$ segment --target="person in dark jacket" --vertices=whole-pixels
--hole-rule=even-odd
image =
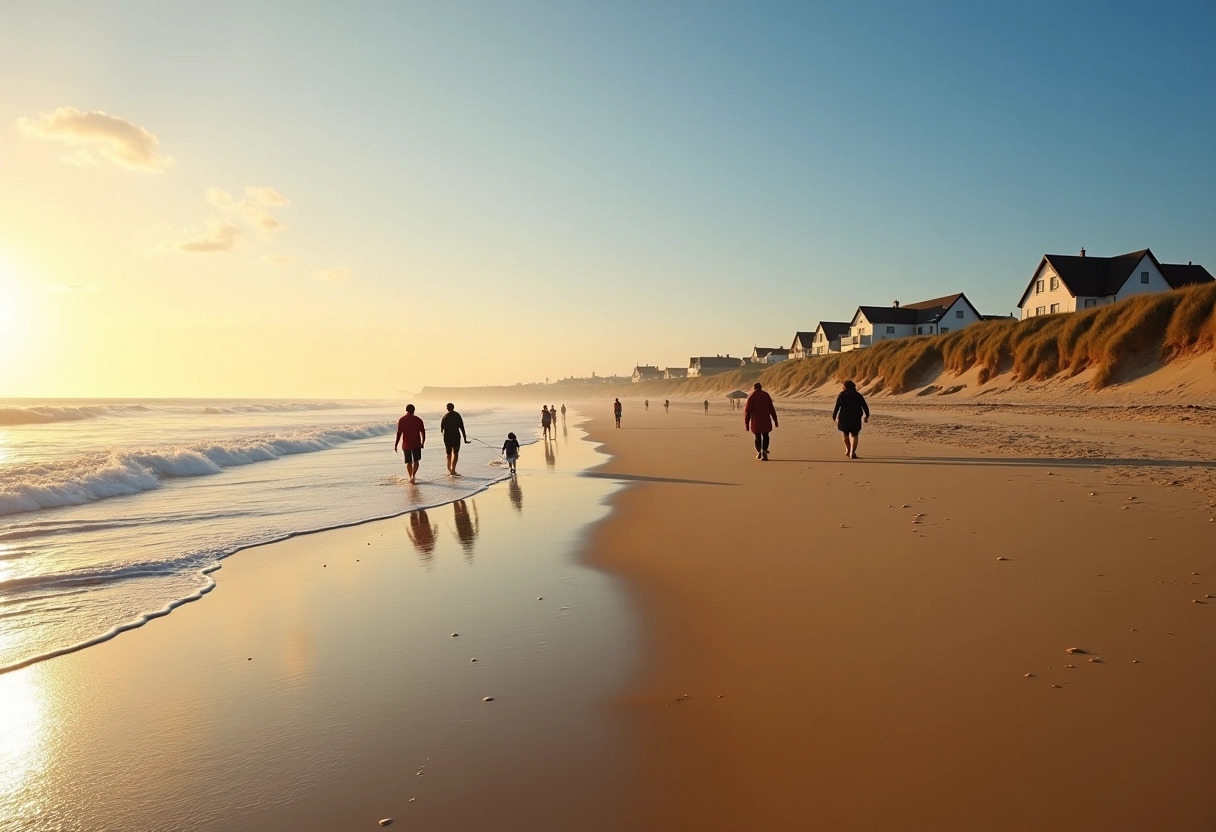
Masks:
[[[755,438],[755,445],[758,460],[767,461],[769,454],[769,435],[772,429],[778,427],[778,420],[774,405],[769,394],[761,389],[761,385],[758,381],[754,386],[753,392],[747,399],[744,411],[744,420],[745,428],[751,430]]]
[[[843,381],[842,392],[838,394],[832,416],[843,436],[847,457],[857,459],[857,450],[860,432],[863,421],[868,423],[870,412],[863,395],[857,391],[853,380]]]

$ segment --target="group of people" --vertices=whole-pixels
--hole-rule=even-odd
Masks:
[[[556,439],[556,431],[558,415],[558,409],[556,405],[548,406],[542,404],[541,417],[541,422],[542,434],[545,439]],[[566,407],[563,402],[560,412],[561,417],[564,421],[566,414]],[[552,430],[552,436],[549,435]]]
[[[842,389],[836,399],[832,414],[832,418],[843,437],[847,458],[858,459],[857,450],[863,422],[868,423],[870,412],[865,398],[856,388],[855,381],[847,380],[842,383]],[[758,461],[767,461],[769,457],[770,432],[779,425],[777,415],[771,396],[762,389],[762,384],[757,381],[744,406],[744,426],[753,433]]]
[[[426,431],[424,421],[416,415],[414,404],[407,404],[405,414],[398,420],[394,451],[403,450],[409,484],[416,484],[416,479],[426,439]],[[462,442],[467,445],[473,441],[468,437],[462,416],[454,410],[454,403],[446,403],[446,411],[440,422],[440,432],[443,437],[448,474],[453,477],[460,476],[456,469]],[[515,475],[520,445],[514,433],[509,433],[502,447],[502,452],[507,461],[511,473]],[[562,408],[563,416],[565,409],[564,404]]]

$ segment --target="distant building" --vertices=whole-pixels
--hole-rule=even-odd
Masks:
[[[811,355],[823,355],[841,352],[841,342],[843,337],[849,334],[850,322],[821,321],[812,335]]]
[[[656,380],[664,378],[664,373],[657,366],[643,365],[639,365],[634,368],[631,378],[632,382],[636,383],[644,381]]]
[[[1045,314],[1072,312],[1109,304],[1133,295],[1168,291],[1186,286],[1212,282],[1215,278],[1201,265],[1163,264],[1147,249],[1111,257],[1091,257],[1082,249],[1080,255],[1044,255],[1017,305],[1022,319]]]
[[[812,353],[813,342],[815,333],[812,331],[797,331],[789,348],[789,354],[791,359],[799,359],[809,357]]]
[[[787,349],[778,347],[771,348],[767,347],[763,348],[756,346],[750,359],[750,363],[763,364],[772,364],[789,359],[789,352]]]
[[[683,367],[669,367],[664,370],[663,377],[666,379],[687,378],[689,373],[689,368]]]
[[[742,359],[728,356],[700,357],[691,357],[686,377],[695,377],[708,376],[739,369],[744,363]]]
[[[841,351],[845,352],[870,346],[881,341],[920,335],[940,334],[965,327],[982,319],[981,315],[962,293],[901,306],[898,300],[889,307],[859,306],[850,324],[848,334],[841,338]]]

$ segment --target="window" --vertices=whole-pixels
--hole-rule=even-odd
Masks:
[[[1086,298],[1084,301],[1084,308],[1087,309],[1096,307],[1098,302],[1096,298]]]
[[[950,329],[946,327],[940,327],[939,330],[939,334],[943,334],[947,333],[951,330]]]
[[[1044,291],[1044,280],[1037,280],[1035,284],[1035,290],[1036,294]]]
[[[1046,308],[1042,306],[1038,306],[1035,310],[1035,314],[1036,316],[1045,314]]]
[[[923,327],[917,327],[917,333],[918,335],[922,335],[924,334],[923,329]]]
[[[1050,314],[1056,314],[1060,312],[1060,303],[1055,303],[1050,305]]]
[[[886,333],[889,334],[894,334],[895,330],[895,326],[887,326],[886,329]]]
[[[1140,280],[1141,284],[1149,284],[1149,271],[1142,271],[1140,275]]]
[[[1050,280],[1050,287],[1053,291],[1059,288],[1059,276],[1053,276]]]
[[[955,315],[956,319],[960,319],[964,318],[964,311],[962,310],[956,310]]]

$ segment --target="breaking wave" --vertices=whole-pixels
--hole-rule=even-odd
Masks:
[[[157,489],[165,479],[211,475],[227,468],[275,459],[288,455],[323,451],[351,441],[387,434],[395,430],[395,424],[371,424],[303,429],[289,432],[227,439],[211,443],[92,453],[65,460],[19,465],[0,470],[0,516],[85,503]]]

